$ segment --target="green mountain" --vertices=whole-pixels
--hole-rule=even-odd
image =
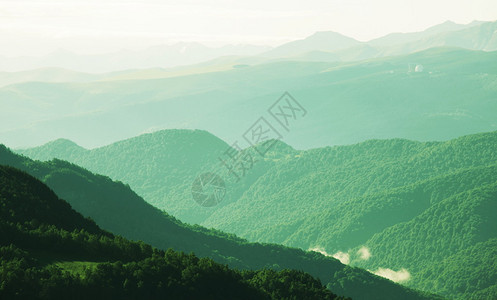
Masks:
[[[191,197],[191,184],[199,173],[216,168],[216,158],[228,147],[210,134],[200,131],[161,131],[73,155],[53,155],[50,144],[21,152],[37,159],[63,158],[79,164],[93,171],[109,175],[113,178],[126,182],[148,201],[181,219],[233,233],[253,241],[277,243],[304,249],[314,249],[350,261],[351,265],[360,266],[393,279],[404,280],[406,285],[442,294],[450,298],[476,297],[482,295],[492,298],[495,258],[485,252],[496,237],[497,224],[492,216],[495,211],[495,187],[497,175],[497,131],[467,136],[445,142],[415,142],[401,139],[385,140],[372,140],[355,145],[328,147],[299,152],[280,143],[259,160],[241,181],[227,184],[227,196],[218,206],[207,208],[199,206]],[[464,272],[466,277],[453,278],[450,272],[428,271],[442,262],[452,269],[458,262],[468,268],[457,272]],[[169,171],[179,180],[186,180],[181,184],[176,181],[168,187],[169,178],[152,187],[152,182],[159,180]],[[467,260],[456,261],[469,252],[485,259],[474,265]],[[188,147],[207,150],[189,158],[185,151]],[[182,168],[175,161],[198,161],[203,158],[205,165],[187,164]],[[171,140],[181,141],[175,151],[167,147]],[[479,284],[468,284],[465,278],[470,278]],[[366,249],[371,255],[361,255]],[[207,143],[212,146],[209,154]]]
[[[496,291],[497,267],[496,237],[497,223],[495,216],[497,209],[497,192],[496,169],[494,166],[493,174],[485,173],[494,179],[494,183],[465,191],[440,200],[425,211],[409,221],[397,224],[374,235],[365,243],[372,253],[382,253],[382,255],[370,262],[360,262],[356,264],[373,270],[386,265],[391,266],[395,269],[408,268],[413,275],[410,286],[432,291],[452,297],[457,295],[460,299],[495,299],[497,295]]]
[[[269,270],[236,272],[207,258],[200,259],[192,254],[188,255],[170,250],[161,251],[141,242],[133,242],[113,235],[100,229],[93,221],[86,219],[71,208],[68,203],[60,199],[43,183],[25,173],[10,167],[0,166],[0,280],[0,298],[5,299],[101,299],[162,299],[166,297],[176,299],[303,299],[338,299],[317,280],[303,272],[288,270],[277,272]]]
[[[187,225],[148,204],[127,186],[103,176],[93,174],[75,165],[59,160],[55,160],[44,163],[16,155],[3,146],[0,150],[0,163],[16,167],[30,173],[44,182],[60,196],[68,201],[72,207],[85,216],[91,217],[100,227],[133,240],[141,240],[161,249],[172,249],[187,252],[193,251],[198,257],[208,257],[219,263],[226,264],[234,268],[247,270],[268,269],[282,271],[286,269],[303,270],[319,278],[330,289],[336,293],[359,299],[431,299],[435,297],[408,289],[363,270],[346,266],[335,259],[327,257],[315,252],[307,252],[278,245],[254,243],[250,243],[235,236],[197,226]]]
[[[361,142],[373,138],[405,138],[419,140],[445,140],[466,134],[495,130],[497,126],[495,111],[497,52],[472,51],[452,48],[435,48],[403,56],[380,58],[358,62],[327,62],[283,61],[253,65],[221,71],[165,78],[142,80],[136,79],[86,83],[47,83],[35,82],[16,84],[0,88],[1,105],[0,116],[0,141],[12,147],[22,147],[38,145],[60,138],[66,138],[86,147],[97,147],[144,133],[166,128],[201,128],[213,133],[227,141],[244,140],[240,137],[261,117],[266,118],[284,137],[286,142],[300,149]],[[307,116],[294,120],[288,133],[266,111],[287,89],[307,111]],[[423,65],[423,72],[414,72],[415,65]]]
[[[194,64],[228,55],[255,55],[266,51],[271,48],[267,46],[237,44],[239,45],[227,45],[220,47],[208,47],[202,44],[195,42],[180,42],[170,45],[155,45],[142,50],[133,51],[129,50],[123,50],[111,53],[93,54],[79,54],[62,49],[53,52],[46,55],[40,56],[0,57],[0,71],[20,72],[28,70],[46,68],[60,68],[83,72],[94,73],[117,72],[124,70],[163,67],[170,67]]]
[[[497,257],[488,256],[486,252],[475,252],[484,248],[476,244],[486,242],[497,237],[497,224],[494,217],[496,206],[495,187],[497,175],[496,155],[497,143],[497,132],[466,137],[442,143],[416,143],[402,140],[372,141],[352,146],[318,149],[305,152],[298,157],[277,165],[261,177],[234,203],[220,208],[201,224],[237,234],[250,240],[282,243],[286,245],[304,248],[321,248],[330,253],[345,252],[353,258],[365,246],[372,255],[370,259],[352,261],[352,265],[356,265],[375,271],[385,268],[398,271],[406,268],[413,278],[405,283],[409,286],[439,293],[450,298],[471,298],[482,289],[492,288],[496,284],[492,280],[497,274],[494,267]],[[466,282],[464,277],[454,279],[452,272],[442,272],[435,277],[436,281],[430,283],[423,277],[426,271],[443,259],[452,256],[461,258],[457,253],[471,250],[475,248],[474,255],[488,258],[475,265],[465,264],[469,269],[462,271],[472,280],[480,283],[473,285]],[[488,294],[486,298],[495,298],[495,294]],[[462,281],[467,286],[460,288]]]
[[[164,202],[170,203],[169,209],[178,217],[191,216],[182,220],[192,223],[199,223],[210,215],[213,209],[201,207],[191,199],[191,185],[197,175],[210,170],[210,166],[219,162],[218,158],[229,148],[228,144],[214,136],[204,131],[169,130],[140,136],[133,139],[126,140],[104,147],[92,150],[87,150],[68,140],[60,139],[38,148],[37,152],[42,154],[35,159],[48,160],[55,158],[60,158],[78,164],[84,161],[91,161],[96,163],[85,167],[93,171],[130,184],[135,191],[149,199],[155,199],[149,203],[164,210]],[[121,176],[126,170],[134,174],[134,180]],[[102,164],[98,162],[102,157],[106,157],[108,163]],[[141,159],[127,159],[131,157],[136,157]],[[119,170],[114,167],[120,165]],[[149,168],[142,167],[149,164]],[[186,204],[184,199],[189,199]]]

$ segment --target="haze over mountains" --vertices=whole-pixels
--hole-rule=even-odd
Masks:
[[[216,72],[146,80],[135,79],[84,83],[55,83],[29,82],[6,86],[0,89],[2,108],[0,112],[0,139],[12,147],[23,147],[37,145],[62,137],[70,139],[88,148],[100,146],[143,133],[166,128],[200,128],[212,132],[231,143],[238,139],[288,89],[291,94],[308,112],[306,117],[293,122],[291,131],[285,133],[285,141],[298,148],[305,148],[354,143],[370,138],[407,138],[419,140],[445,140],[465,134],[495,130],[497,123],[494,98],[497,93],[496,76],[497,65],[496,52],[473,51],[451,48],[435,48],[405,56],[393,57],[346,63],[284,61]],[[413,62],[424,65],[424,72],[409,72],[408,65]],[[286,132],[276,124],[275,130]]]
[[[182,42],[170,45],[162,45],[151,47],[142,51],[132,51],[124,50],[114,53],[87,55],[79,55],[68,51],[62,50],[57,51],[45,56],[39,57],[20,57],[16,58],[8,57],[0,57],[0,71],[14,72],[40,68],[53,67],[68,69],[81,72],[100,73],[118,71],[128,69],[154,68],[159,67],[165,68],[198,63],[216,58],[221,56],[234,55],[255,55],[267,51],[270,47],[251,45],[231,45],[215,48],[205,46],[199,43],[189,42]]]
[[[497,299],[497,22],[458,24],[449,21],[416,33],[394,33],[365,43],[329,30],[273,48],[245,45],[211,48],[193,42],[99,55],[78,55],[64,51],[41,57],[0,58],[0,166],[0,189],[0,231],[0,267],[9,285],[0,284],[0,293],[25,279],[35,288],[44,280],[66,280],[62,289],[100,286],[103,274],[116,280],[109,283],[113,292],[139,296],[145,282],[151,282],[151,290],[161,290],[166,285],[196,293],[208,284],[208,277],[217,278],[208,290],[215,296],[223,279],[251,295],[262,295],[267,298],[335,298],[331,293],[356,299],[439,299]],[[207,208],[194,201],[195,183],[203,173],[217,173],[226,188],[219,204]],[[156,278],[166,269],[178,276],[157,282]],[[43,253],[54,250],[53,240],[64,248],[51,258]],[[171,247],[176,251],[195,252],[195,256],[162,251]],[[60,290],[47,288],[41,292],[47,298]],[[76,256],[67,252],[77,245],[84,250]],[[75,222],[57,216],[57,212],[68,213]],[[101,260],[97,260],[95,249],[104,251]],[[44,245],[40,252],[34,251],[37,241]],[[33,270],[33,277],[25,277],[24,269]],[[29,237],[25,244],[17,236]]]
[[[267,46],[247,45],[231,45],[215,48],[192,42],[183,42],[170,45],[159,45],[140,51],[122,51],[115,53],[88,55],[80,55],[64,50],[60,50],[45,56],[37,57],[0,57],[0,72],[16,72],[42,68],[61,68],[90,73],[99,73],[119,71],[128,69],[163,68],[195,64],[225,56],[255,56],[249,59],[261,59],[265,60],[287,58],[298,59],[315,59],[318,53],[328,61],[348,61],[393,55],[400,55],[442,46],[489,51],[497,50],[497,27],[496,22],[474,21],[468,24],[458,24],[448,21],[441,24],[433,26],[421,32],[407,33],[394,33],[365,42],[361,42],[354,39],[332,31],[318,32],[304,39],[289,42],[271,49]]]
[[[197,50],[204,54],[204,47],[199,45],[183,45],[189,50],[181,54],[180,46],[154,48],[143,55],[154,69],[128,70],[99,74],[81,73],[71,70],[52,68],[58,65],[53,61],[47,64],[50,68],[11,73],[0,73],[0,140],[12,147],[36,146],[58,138],[68,138],[88,148],[97,147],[144,133],[167,128],[205,129],[232,143],[287,90],[309,111],[308,117],[296,123],[285,136],[287,142],[298,148],[307,148],[359,142],[369,138],[406,138],[420,140],[445,140],[465,134],[495,130],[497,125],[492,99],[496,94],[495,76],[497,67],[495,55],[497,22],[474,22],[464,25],[447,22],[417,33],[393,34],[365,43],[331,32],[320,32],[306,39],[288,43],[259,55],[226,56],[198,64],[167,69],[160,68],[160,60],[181,62],[170,57],[169,52],[188,57]],[[231,47],[205,52],[214,57],[230,53],[258,52],[254,47]],[[125,66],[119,55],[99,58],[98,66],[115,61],[118,66]],[[73,57],[67,57],[67,61],[90,67],[92,63]]]

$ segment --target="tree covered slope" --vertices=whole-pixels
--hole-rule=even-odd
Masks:
[[[220,205],[210,208],[199,207],[190,197],[191,184],[197,174],[214,166],[216,159],[205,159],[205,165],[185,169],[173,163],[178,160],[188,160],[181,150],[149,153],[145,156],[136,155],[141,149],[159,149],[177,134],[184,136],[180,140],[189,142],[176,145],[178,150],[198,146],[194,141],[209,135],[212,145],[218,145],[212,153],[202,152],[198,156],[215,158],[224,150],[216,139],[207,133],[196,131],[170,132],[164,131],[127,140],[132,149],[115,144],[75,154],[53,153],[51,144],[22,152],[33,157],[45,159],[55,156],[75,162],[92,170],[126,182],[147,200],[164,209],[181,219],[233,233],[253,241],[277,243],[304,249],[318,248],[332,254],[342,252],[349,256],[351,263],[377,272],[380,268],[398,271],[404,268],[411,274],[405,285],[443,293],[449,297],[461,297],[494,290],[488,280],[461,290],[459,283],[447,272],[430,275],[436,282],[423,279],[429,269],[443,259],[451,257],[447,265],[465,251],[484,249],[487,242],[496,237],[497,229],[494,216],[496,199],[491,192],[497,180],[497,132],[470,135],[445,142],[415,142],[401,139],[385,140],[372,140],[354,145],[321,148],[304,151],[298,151],[280,144],[274,148],[239,182],[228,185],[228,196]],[[158,178],[168,171],[168,166],[174,175],[185,180],[182,185],[168,186],[166,180],[153,188],[133,173],[141,169],[150,178]],[[478,265],[465,264],[467,274],[475,280],[479,279],[479,269],[487,270],[491,279],[495,274],[492,260],[484,260]],[[366,246],[372,254],[368,260],[357,259],[356,251]],[[170,163],[154,164],[153,159],[171,157]],[[165,191],[175,190],[157,197],[153,190]],[[487,191],[483,197],[476,191]],[[482,252],[477,255],[488,257]]]
[[[101,230],[93,221],[86,219],[71,208],[68,203],[60,199],[44,184],[27,174],[11,167],[0,166],[0,298],[5,299],[150,299],[162,299],[166,297],[176,299],[303,299],[338,299],[335,295],[306,273],[289,270],[277,272],[269,270],[240,272],[229,269],[206,258],[200,259],[192,254],[188,255],[170,250],[162,252],[143,243],[132,242]]]
[[[496,250],[492,248],[497,240],[497,221],[495,217],[497,210],[497,177],[493,177],[494,183],[465,191],[441,200],[410,221],[397,224],[374,235],[365,243],[372,253],[379,253],[378,257],[366,262],[360,262],[356,264],[374,270],[382,266],[390,266],[394,269],[407,268],[413,275],[409,286],[430,290],[451,297],[457,296],[462,299],[478,299],[481,294],[486,299],[495,299],[497,295],[489,290],[495,290],[496,286],[497,271],[496,267],[497,261]],[[482,292],[487,289],[488,293]]]
[[[199,226],[191,226],[184,224],[147,203],[133,192],[130,188],[121,183],[113,181],[106,177],[95,175],[77,166],[58,160],[44,163],[31,160],[14,154],[4,147],[0,151],[0,164],[5,164],[19,168],[42,180],[60,196],[67,200],[74,209],[92,218],[100,227],[133,240],[141,240],[161,249],[171,248],[187,252],[192,251],[200,257],[209,257],[218,262],[240,269],[252,270],[266,268],[277,270],[288,268],[302,270],[316,276],[335,293],[359,299],[430,299],[432,296],[411,290],[363,270],[346,266],[335,259],[313,252],[307,252],[282,246],[267,244],[251,243],[231,235],[216,231],[208,230]]]

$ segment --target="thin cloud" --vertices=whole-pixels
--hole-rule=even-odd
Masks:
[[[361,260],[369,260],[371,256],[371,253],[368,247],[362,246],[357,252],[358,255]]]
[[[395,271],[391,269],[387,268],[378,268],[376,272],[371,272],[377,275],[391,280],[395,282],[403,282],[408,281],[411,277],[410,273],[404,268],[400,269],[399,271]]]

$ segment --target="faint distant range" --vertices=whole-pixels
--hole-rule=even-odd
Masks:
[[[65,50],[59,50],[47,55],[38,57],[0,57],[0,71],[9,72],[25,71],[32,69],[52,67],[68,69],[81,72],[99,73],[130,69],[152,68],[159,67],[166,68],[176,66],[194,64],[213,59],[221,56],[234,55],[255,55],[269,50],[270,46],[246,45],[228,45],[221,47],[208,47],[199,43],[193,42],[182,42],[171,45],[160,45],[151,47],[141,51],[135,51],[123,50],[118,52],[103,54],[81,55]]]
[[[283,61],[236,68],[229,70],[145,80],[135,79],[80,83],[60,83],[28,82],[0,87],[0,141],[12,147],[23,147],[41,144],[59,138],[68,138],[85,147],[91,148],[159,129],[176,128],[205,129],[230,142],[239,140],[260,116],[270,118],[266,111],[287,89],[308,112],[305,118],[293,123],[289,133],[275,123],[275,128],[284,134],[285,141],[299,149],[331,145],[349,144],[373,138],[406,138],[420,140],[445,140],[465,134],[497,130],[497,51],[487,52],[454,48],[433,48],[408,55],[374,59],[348,63]],[[425,66],[423,72],[408,72],[410,62]]]
[[[168,68],[137,69],[98,74],[83,73],[59,68],[47,68],[22,72],[0,73],[0,141],[11,147],[26,147],[39,145],[58,138],[68,138],[87,148],[92,148],[160,129],[182,128],[207,130],[229,142],[235,142],[261,116],[268,117],[266,111],[284,91],[289,91],[308,110],[308,115],[285,134],[285,141],[298,149],[354,143],[373,138],[405,138],[423,141],[449,139],[465,134],[497,130],[497,50],[497,22],[474,22],[465,26],[447,22],[418,33],[394,34],[366,43],[362,43],[335,33],[318,33],[304,40],[291,42],[258,55],[247,56],[241,55],[224,56],[198,64]],[[423,66],[423,72],[414,72],[413,66]]]
[[[80,55],[64,50],[60,50],[45,56],[37,57],[18,57],[14,58],[0,57],[0,72],[15,72],[41,68],[53,67],[68,69],[81,72],[98,73],[120,71],[128,69],[163,68],[194,64],[225,56],[251,56],[240,60],[252,63],[274,59],[288,58],[301,60],[328,61],[349,61],[394,55],[406,54],[434,47],[445,46],[460,47],[473,50],[493,51],[497,49],[496,23],[476,21],[464,25],[449,21],[432,27],[421,32],[407,33],[394,33],[366,42],[361,42],[334,32],[318,32],[307,38],[287,43],[273,49],[267,46],[245,45],[229,45],[217,48],[208,47],[196,42],[183,42],[171,45],[164,45],[156,46],[140,51],[122,51],[114,53],[95,55]]]

